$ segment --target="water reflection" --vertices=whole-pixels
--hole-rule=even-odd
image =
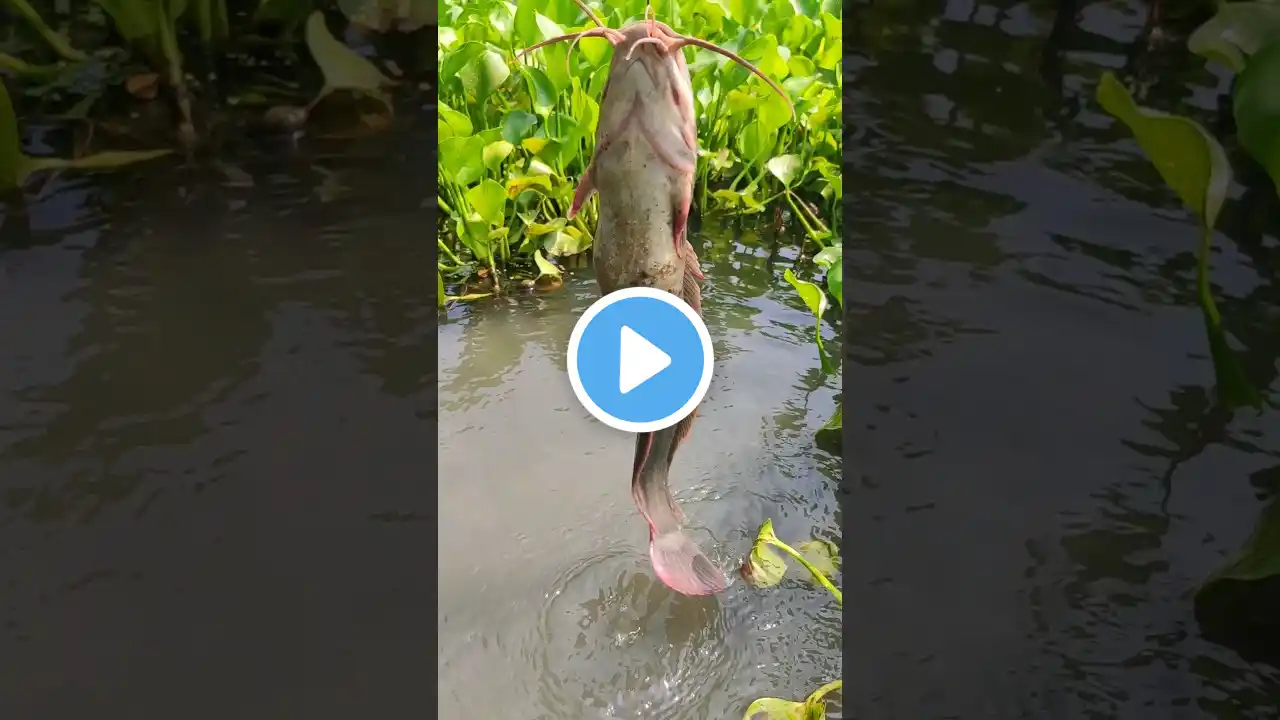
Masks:
[[[80,717],[113,706],[143,717],[189,714],[193,696],[208,716],[350,714],[420,705],[414,680],[436,652],[422,643],[430,628],[420,612],[435,596],[435,580],[405,547],[429,547],[434,486],[424,468],[434,463],[435,417],[427,411],[436,362],[430,250],[420,235],[433,218],[419,207],[427,156],[394,133],[352,144],[279,146],[247,140],[228,149],[251,184],[232,184],[209,164],[160,163],[144,172],[56,178],[21,210],[6,210],[0,247],[0,333],[7,349],[0,357],[0,581],[6,596],[0,621],[0,713],[6,717]],[[326,196],[316,161],[361,192]]]
[[[1102,70],[1118,70],[1138,80],[1140,103],[1187,109],[1208,124],[1216,120],[1223,82],[1178,43],[1148,42],[1145,3],[953,2],[858,3],[846,101],[859,134],[846,145],[846,182],[853,186],[848,355],[856,367],[846,421],[854,429],[861,486],[850,506],[847,562],[872,581],[852,588],[850,631],[863,641],[845,651],[853,683],[845,695],[860,717],[1125,715],[1137,711],[1174,716],[1192,707],[1222,717],[1265,717],[1280,694],[1280,669],[1251,663],[1203,638],[1192,612],[1191,591],[1246,538],[1259,508],[1250,478],[1273,467],[1280,443],[1273,417],[1225,412],[1213,402],[1213,374],[1193,287],[1195,228],[1128,135],[1095,106],[1091,94]],[[1255,193],[1224,210],[1214,261],[1215,291],[1251,378],[1275,397],[1276,216],[1263,216]]]

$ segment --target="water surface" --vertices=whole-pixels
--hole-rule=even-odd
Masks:
[[[949,717],[1276,717],[1280,672],[1205,640],[1192,615],[1191,592],[1247,537],[1280,468],[1280,425],[1273,414],[1225,417],[1211,409],[1213,374],[1194,290],[1195,227],[1131,140],[1091,99],[1097,79],[1108,68],[1137,83],[1140,101],[1168,110],[1187,108],[1211,124],[1223,81],[1177,43],[1147,53],[1140,37],[1147,6],[1136,2],[1043,3],[951,1],[859,4],[850,15],[852,55],[846,59],[846,193],[850,200],[847,242],[847,470],[855,484],[845,518],[847,615],[845,707],[858,718]],[[1274,398],[1278,354],[1277,211],[1261,226],[1242,202],[1232,202],[1225,212],[1213,269],[1228,327],[1243,343],[1251,375]]]
[[[756,696],[799,698],[840,675],[840,612],[826,591],[794,580],[764,592],[737,581],[722,595],[704,598],[681,597],[654,579],[647,555],[647,529],[628,492],[635,436],[610,429],[593,419],[574,397],[566,372],[566,347],[574,322],[599,294],[589,270],[573,273],[559,290],[453,308],[440,324],[439,420],[440,424],[440,714],[451,717],[478,706],[493,717],[698,719],[739,717]],[[704,262],[703,311],[716,351],[715,376],[691,435],[678,453],[671,479],[697,540],[725,569],[736,570],[763,519],[773,517],[778,535],[793,542],[816,536],[839,540],[836,493],[841,461],[814,446],[813,434],[832,413],[840,378],[821,375],[813,339],[814,319],[780,274],[795,258],[795,240],[708,222],[692,238]],[[837,349],[833,330],[823,331]]]

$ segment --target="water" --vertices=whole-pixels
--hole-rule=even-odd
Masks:
[[[556,292],[451,309],[440,329],[440,713],[456,717],[478,702],[495,717],[566,718],[738,718],[756,696],[799,698],[840,675],[840,613],[825,590],[789,580],[782,588],[759,592],[739,582],[715,598],[683,598],[659,584],[648,565],[646,526],[631,500],[628,484],[635,436],[608,429],[577,403],[565,373],[567,342],[575,320],[599,295],[590,272],[580,272]],[[840,539],[836,494],[841,461],[815,448],[812,434],[833,412],[839,379],[820,375],[812,315],[779,276],[795,252],[793,239],[709,225],[694,235],[704,261],[703,310],[718,358],[715,379],[673,469],[673,484],[698,540],[726,569],[737,569],[763,519],[772,517],[779,536],[792,542],[815,536]]]
[[[1192,616],[1191,591],[1243,541],[1280,472],[1280,429],[1273,414],[1224,418],[1210,410],[1212,375],[1192,285],[1194,229],[1133,144],[1090,101],[1103,68],[1141,70],[1142,101],[1170,109],[1184,101],[1209,122],[1222,80],[1178,49],[1136,52],[1145,9],[1128,1],[1065,5],[952,1],[853,7],[848,72],[847,446],[848,502],[836,506],[840,461],[813,447],[812,432],[832,411],[837,382],[819,377],[810,317],[778,277],[795,253],[769,236],[704,225],[696,237],[708,280],[704,310],[721,360],[701,417],[676,463],[674,483],[699,540],[725,565],[740,560],[760,519],[772,517],[784,539],[844,534],[847,645],[839,652],[841,618],[824,593],[797,581],[763,592],[736,585],[716,600],[678,598],[653,583],[644,552],[645,531],[626,490],[631,440],[588,419],[564,381],[564,345],[574,318],[596,295],[589,271],[572,275],[563,289],[435,312],[431,271],[431,154],[421,141],[432,112],[406,113],[387,136],[348,143],[239,138],[225,156],[252,176],[252,188],[167,161],[120,176],[61,176],[22,217],[6,214],[0,233],[0,718],[85,718],[110,707],[140,718],[399,716],[430,704],[429,663],[436,659],[441,716],[560,718],[736,718],[755,696],[799,697],[846,670],[845,715],[859,717],[1276,717],[1280,672],[1205,639]],[[1274,399],[1280,305],[1275,214],[1264,225],[1238,194],[1224,212],[1214,272],[1228,326],[1246,348],[1245,366]],[[438,600],[439,647],[432,648],[429,608]],[[439,588],[426,556],[437,548]]]
[[[845,518],[847,616],[847,712],[861,719],[915,717],[1276,717],[1280,672],[1204,640],[1192,614],[1191,592],[1248,535],[1261,507],[1258,496],[1276,490],[1280,429],[1274,414],[1243,413],[1228,422],[1209,410],[1213,376],[1193,286],[1195,228],[1124,130],[1109,121],[1091,98],[1102,70],[1140,70],[1143,102],[1171,110],[1185,103],[1211,123],[1222,81],[1176,43],[1148,54],[1139,40],[1147,6],[1129,1],[1065,4],[953,1],[859,4],[849,15],[855,55],[846,61],[846,191],[852,202],[848,238],[847,470],[854,485]],[[1227,325],[1247,346],[1246,365],[1274,399],[1277,343],[1277,211],[1263,230],[1235,203],[1225,211],[1213,271]]]
[[[320,717],[394,716],[424,704],[421,682],[435,656],[428,613],[437,587],[426,555],[433,546],[435,325],[430,216],[420,206],[431,181],[431,148],[406,141],[425,130],[409,121],[393,135],[352,144],[245,138],[225,155],[253,178],[252,188],[226,182],[224,174],[165,161],[118,176],[62,176],[29,209],[28,220],[9,212],[0,231],[0,684],[0,716],[8,718],[84,718],[107,713],[139,718]]]

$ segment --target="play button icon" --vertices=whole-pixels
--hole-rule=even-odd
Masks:
[[[699,314],[677,296],[654,288],[640,287],[618,290],[594,302],[577,322],[569,340],[568,367],[571,384],[579,401],[596,418],[615,429],[631,432],[653,432],[674,425],[693,411],[706,394],[712,377],[713,360],[710,336]]]
[[[667,368],[671,363],[671,357],[626,325],[621,328],[620,343],[619,392],[624,395]]]

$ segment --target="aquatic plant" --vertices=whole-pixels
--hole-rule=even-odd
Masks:
[[[750,554],[740,571],[745,581],[758,588],[771,587],[781,582],[787,570],[786,560],[775,552],[775,548],[794,559],[808,572],[811,579],[831,593],[838,605],[842,606],[842,593],[827,576],[837,572],[838,550],[834,543],[824,540],[812,540],[797,544],[795,548],[779,539],[774,531],[771,518],[762,523]],[[842,680],[836,680],[822,686],[800,702],[768,697],[755,700],[747,708],[744,720],[821,720],[826,717],[825,695],[842,690]]]
[[[837,358],[828,352],[822,338],[822,322],[830,306],[828,295],[835,300],[838,311],[843,312],[843,301],[842,284],[843,274],[842,245],[836,244],[821,250],[813,259],[814,263],[825,271],[826,291],[814,283],[798,279],[790,267],[784,271],[784,278],[795,290],[815,317],[815,342],[818,351],[821,368],[824,373],[836,373],[840,367]],[[842,452],[842,401],[839,401],[834,413],[817,432],[817,439],[820,445],[836,454]]]
[[[573,0],[444,0],[440,19],[438,113],[440,207],[446,220],[439,239],[441,278],[465,281],[484,274],[500,288],[500,275],[556,276],[554,261],[584,253],[592,244],[597,214],[591,202],[573,220],[565,220],[576,185],[593,154],[600,96],[608,73],[611,47],[603,38],[583,38],[572,53],[566,44],[548,46],[517,60],[516,53],[549,38],[594,26]],[[832,244],[840,224],[841,5],[833,0],[694,0],[690,2],[654,1],[655,14],[678,30],[734,50],[784,87],[796,109],[795,123],[785,102],[746,70],[716,54],[685,49],[693,86],[700,157],[695,173],[695,206],[703,213],[754,214],[785,206],[816,249]],[[648,0],[605,2],[601,13],[612,28],[643,18]]]
[[[305,23],[305,46],[324,77],[324,84],[306,105],[276,104],[261,114],[265,124],[294,131],[306,123],[315,105],[339,91],[360,98],[368,96],[380,101],[381,112],[388,115],[392,108],[381,90],[395,83],[367,60],[333,37],[320,10],[333,4],[320,0],[94,0],[76,6],[85,23],[107,23],[120,44],[84,52],[48,25],[29,0],[0,0],[0,10],[8,8],[38,33],[57,56],[54,62],[29,61],[10,53],[0,53],[0,69],[43,83],[43,89],[74,86],[85,95],[64,117],[83,117],[103,94],[103,88],[87,90],[85,84],[118,83],[132,96],[145,102],[164,97],[174,111],[177,139],[188,150],[199,144],[209,128],[196,126],[216,121],[212,113],[199,113],[198,100],[212,106],[225,98],[209,97],[221,85],[213,73],[192,74],[185,65],[189,56],[200,56],[208,67],[253,67],[257,61],[253,56],[266,47],[276,60],[285,59],[292,31]],[[435,6],[424,0],[340,0],[337,4],[351,23],[378,32],[414,30],[431,20]],[[272,103],[255,90],[227,100],[242,107]],[[364,111],[359,119],[375,130],[389,123]],[[258,34],[265,27],[283,28],[277,41]],[[276,87],[274,95],[292,95]],[[190,38],[193,46],[182,46]]]
[[[96,153],[76,158],[30,157],[22,152],[17,119],[4,82],[0,80],[0,192],[20,190],[31,175],[41,171],[66,169],[89,170],[104,170],[116,168],[169,154],[171,150],[165,149],[146,151],[111,151]]]
[[[1219,402],[1228,409],[1250,406],[1261,409],[1268,401],[1246,376],[1234,350],[1229,346],[1210,283],[1210,264],[1214,227],[1234,176],[1227,152],[1213,135],[1192,119],[1138,106],[1126,88],[1110,73],[1104,73],[1095,93],[1100,106],[1127,126],[1164,181],[1195,214],[1200,226],[1196,276],[1197,297],[1207,330]],[[1236,129],[1233,137],[1248,159],[1263,167],[1280,196],[1280,2],[1239,2],[1218,5],[1215,14],[1188,37],[1188,49],[1235,72],[1232,108]],[[1205,580],[1195,594],[1196,612],[1203,626],[1236,626],[1235,636],[1271,643],[1273,652],[1280,639],[1280,629],[1273,612],[1280,601],[1280,504],[1273,498],[1264,510],[1252,537],[1236,558]]]

